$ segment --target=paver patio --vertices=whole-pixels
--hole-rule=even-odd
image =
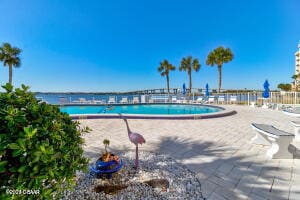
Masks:
[[[236,110],[237,114],[232,116],[212,119],[192,120],[136,120],[132,119],[128,120],[131,130],[142,134],[146,140],[146,144],[140,146],[140,150],[158,152],[166,154],[173,157],[179,162],[185,164],[188,168],[196,173],[202,185],[203,195],[209,199],[253,199],[257,200],[264,199],[300,199],[300,150],[300,144],[294,143],[289,147],[293,150],[296,150],[296,155],[299,159],[269,159],[265,155],[268,148],[263,146],[250,144],[250,139],[256,134],[249,125],[253,122],[271,124],[278,128],[292,133],[294,130],[290,122],[296,118],[284,114],[280,111],[258,108],[251,108],[247,106],[234,106],[227,105],[223,107]],[[96,119],[94,120],[80,120],[81,124],[89,126],[93,131],[84,136],[86,142],[85,151],[85,155],[93,159],[97,158],[103,148],[102,142],[104,138],[109,138],[111,142],[110,149],[121,150],[134,149],[135,147],[128,139],[125,123],[119,119]]]

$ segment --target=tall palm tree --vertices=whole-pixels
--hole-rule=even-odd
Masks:
[[[182,59],[179,69],[181,71],[186,71],[188,73],[189,81],[189,95],[191,94],[192,84],[192,70],[196,71],[197,72],[198,72],[201,66],[201,64],[200,64],[198,59],[197,58],[193,59],[192,56],[187,56],[189,57],[183,58]]]
[[[175,70],[176,68],[175,66],[170,63],[165,59],[165,61],[164,59],[161,63],[160,61],[160,66],[158,67],[158,71],[161,75],[162,76],[166,76],[167,84],[167,86],[168,96],[170,92],[169,89],[169,72]]]
[[[220,46],[209,53],[207,57],[206,64],[212,66],[212,67],[216,64],[218,67],[219,81],[218,90],[220,93],[222,81],[222,65],[225,63],[231,62],[234,56],[231,50],[231,49]]]
[[[3,44],[0,48],[0,61],[2,61],[5,67],[7,64],[9,68],[9,83],[12,84],[12,67],[20,67],[21,63],[19,55],[21,53],[21,49],[17,48],[18,47],[13,47],[8,43],[3,43]]]

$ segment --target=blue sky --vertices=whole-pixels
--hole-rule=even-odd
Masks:
[[[289,83],[294,72],[295,64],[294,54],[300,39],[300,0],[254,0],[250,1],[224,0],[187,0],[183,1],[169,0],[161,1],[157,0],[107,1],[35,0],[0,0],[1,11],[0,24],[0,43],[7,42],[22,49],[22,67],[13,70],[13,82],[15,86],[19,86],[23,83],[30,86],[32,91],[84,91],[88,92],[123,91],[166,87],[166,80],[157,71],[160,61],[167,58],[172,64],[179,66],[181,58],[190,55],[199,59],[202,66],[198,73],[193,73],[193,87],[204,88],[207,82],[211,88],[217,88],[218,82],[218,75],[217,68],[206,66],[205,61],[208,53],[220,45],[231,48],[235,56],[233,61],[223,66],[222,89],[262,89],[263,82],[268,79],[272,89],[276,89],[278,82]],[[170,73],[170,87],[181,87],[184,82],[188,84],[187,73],[176,71]],[[0,63],[0,84],[2,85],[8,81],[8,69]]]

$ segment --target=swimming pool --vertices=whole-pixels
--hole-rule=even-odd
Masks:
[[[167,119],[180,118],[184,119],[207,118],[212,117],[225,116],[229,114],[228,111],[223,112],[225,109],[221,107],[204,105],[188,104],[129,104],[127,105],[66,105],[60,107],[61,111],[69,114],[75,119],[79,119],[90,118],[88,119],[97,118],[119,118],[121,114],[129,118],[157,118],[161,119],[165,118]]]

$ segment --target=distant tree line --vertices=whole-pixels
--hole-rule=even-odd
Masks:
[[[278,84],[277,88],[278,88],[284,91],[291,91],[292,86],[290,85],[292,84],[287,84],[282,83]]]

